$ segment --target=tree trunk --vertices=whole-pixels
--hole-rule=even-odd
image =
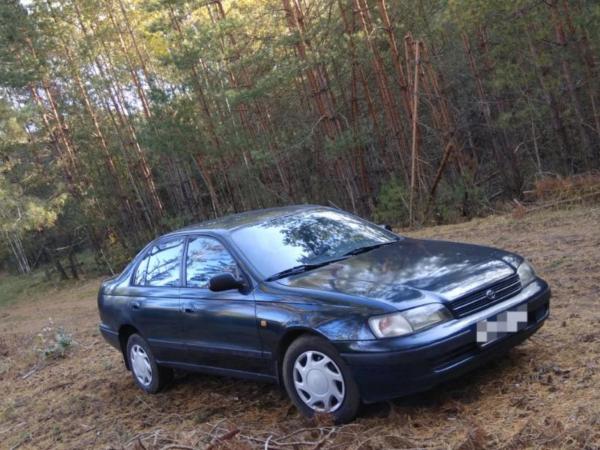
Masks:
[[[418,114],[419,92],[420,50],[421,45],[419,41],[415,41],[414,45],[415,49],[415,63],[412,105],[413,105],[412,120],[411,160],[410,183],[409,206],[409,224],[413,226],[414,220],[414,196],[418,193],[414,192],[417,188],[416,184],[418,167],[418,145],[419,141],[418,134]]]

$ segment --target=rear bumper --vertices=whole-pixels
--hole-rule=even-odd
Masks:
[[[119,350],[121,350],[120,342],[118,333],[110,328],[104,324],[99,324],[99,330],[102,335],[107,342],[114,347]]]
[[[549,315],[550,288],[543,280],[538,279],[512,298],[478,313],[448,322],[416,334],[399,338],[335,343],[342,357],[350,367],[360,390],[363,401],[372,402],[388,399],[426,390],[444,381],[458,376],[501,355],[511,348],[522,342],[538,330]],[[476,327],[478,322],[502,312],[525,304],[528,312],[528,322],[524,329],[516,333],[508,335],[481,348],[476,341]]]

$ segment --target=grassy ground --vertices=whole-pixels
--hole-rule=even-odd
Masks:
[[[24,276],[0,272],[0,309],[10,305],[20,300],[26,300],[31,297],[35,297],[36,293],[41,290],[54,289],[58,287],[68,287],[78,283],[72,279],[65,281],[57,281],[58,277],[53,266],[48,264],[37,268],[29,274]],[[81,276],[96,277],[101,273],[106,270],[106,267],[100,267],[95,260],[93,253],[88,250],[77,254],[77,259]]]
[[[26,276],[20,276],[8,274],[0,274],[0,308],[7,306],[25,297],[27,291],[35,289],[35,287],[45,283],[43,272],[39,271]]]
[[[275,386],[203,375],[179,374],[173,384],[156,396],[143,395],[134,385],[117,352],[104,343],[98,332],[95,300],[98,278],[65,288],[28,289],[16,297],[5,290],[5,279],[0,284],[3,302],[0,311],[0,448],[192,448],[365,449],[382,448],[497,449],[546,448],[599,449],[600,443],[600,207],[540,212],[517,219],[510,216],[492,217],[462,224],[424,229],[410,234],[421,237],[467,241],[501,247],[526,255],[550,283],[554,294],[550,319],[535,336],[500,359],[468,375],[423,394],[366,407],[354,423],[335,428],[325,420],[304,420]],[[62,326],[74,341],[64,357],[41,357],[39,351],[52,347],[53,333]]]

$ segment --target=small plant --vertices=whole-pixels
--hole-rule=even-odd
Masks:
[[[38,335],[39,345],[36,350],[45,359],[57,359],[65,357],[66,353],[72,346],[74,342],[71,334],[61,327],[55,327],[51,318],[48,326],[44,327]]]
[[[6,358],[0,358],[0,376],[9,371],[11,367],[11,363],[10,359]]]

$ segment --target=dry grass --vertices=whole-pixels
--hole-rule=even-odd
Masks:
[[[553,176],[546,176],[536,181],[533,190],[527,192],[528,197],[538,203],[556,204],[569,202],[573,203],[590,202],[596,202],[600,197],[600,173],[594,172],[590,172],[567,177]]]
[[[474,242],[506,248],[527,256],[552,286],[554,295],[550,320],[534,337],[499,360],[468,375],[424,394],[366,407],[355,423],[335,428],[326,419],[311,421],[301,418],[286,397],[274,386],[202,375],[180,374],[169,388],[154,397],[142,394],[134,385],[117,352],[105,344],[97,331],[96,294],[98,279],[67,289],[32,293],[0,311],[0,448],[125,448],[129,449],[244,448],[310,449],[323,448],[356,449],[390,448],[483,449],[557,448],[600,449],[600,207],[581,207],[569,210],[541,211],[518,219],[510,215],[483,219],[462,224],[424,229],[411,235]],[[75,341],[62,358],[44,360],[36,350],[36,336],[52,317],[55,327],[65,327]]]

